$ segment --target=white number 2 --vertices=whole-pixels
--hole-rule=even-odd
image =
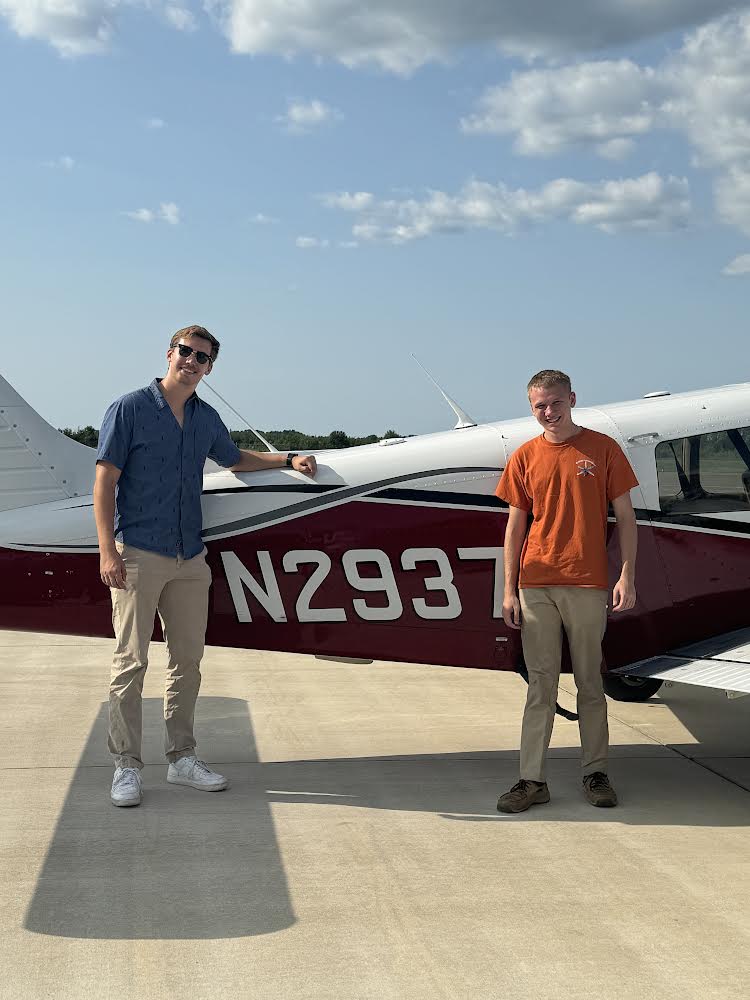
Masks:
[[[318,550],[291,550],[284,555],[282,563],[284,569],[287,573],[296,572],[301,564],[310,563],[317,564],[315,569],[300,591],[296,604],[296,614],[299,622],[329,622],[346,621],[346,611],[342,608],[310,608],[310,601],[322,583],[327,577],[331,568],[331,560],[327,554]]]

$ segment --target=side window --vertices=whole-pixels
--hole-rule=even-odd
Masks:
[[[750,427],[692,436],[658,443],[655,452],[661,511],[671,513],[716,513],[750,509]]]

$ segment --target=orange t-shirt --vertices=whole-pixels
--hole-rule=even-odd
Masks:
[[[525,443],[512,454],[495,493],[510,505],[533,513],[533,520],[522,550],[519,587],[573,586],[608,589],[606,530],[609,503],[639,484],[621,447],[607,435],[584,428],[562,444],[551,443],[541,435]]]

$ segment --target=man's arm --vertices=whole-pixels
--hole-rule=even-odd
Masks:
[[[286,453],[255,452],[240,448],[241,460],[228,470],[234,472],[253,472],[286,467]],[[315,456],[307,456],[297,455],[292,460],[292,466],[294,470],[309,476],[314,476],[317,469]]]
[[[635,570],[637,547],[637,528],[636,519],[629,492],[626,492],[612,501],[617,527],[622,560],[622,568],[620,577],[613,591],[613,602],[612,611],[617,612],[632,609],[636,602],[635,577]]]
[[[520,604],[517,591],[520,568],[520,557],[527,530],[528,512],[521,508],[509,506],[508,520],[505,531],[504,542],[504,569],[505,581],[503,607],[503,618],[506,625],[511,628],[519,629],[521,624],[521,615]]]
[[[98,537],[100,554],[100,576],[105,585],[119,589],[125,589],[126,573],[124,562],[115,545],[114,530],[115,502],[115,489],[122,471],[111,463],[99,460],[96,465],[96,475],[93,494],[95,519]]]

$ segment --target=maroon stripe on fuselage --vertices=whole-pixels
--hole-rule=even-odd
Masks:
[[[207,544],[213,576],[207,642],[216,645],[500,669],[516,669],[520,652],[519,635],[493,616],[495,566],[491,560],[466,557],[466,549],[502,546],[505,512],[395,503],[355,501]],[[638,605],[631,613],[611,616],[604,646],[607,665],[614,667],[747,624],[747,598],[750,585],[750,539],[643,525],[639,526]],[[112,636],[110,596],[100,581],[98,553],[31,552],[0,548],[0,627],[95,636]],[[278,588],[278,601],[266,601],[287,618],[277,622],[241,579],[230,589],[231,567],[251,576],[264,590]],[[620,570],[615,529],[609,526],[611,584]],[[347,620],[299,620],[329,608],[328,617]],[[367,620],[390,606],[391,620]],[[297,565],[284,565],[284,555],[297,551]],[[428,549],[429,560],[419,562],[417,549]],[[312,574],[317,573],[321,583],[310,592]],[[264,558],[269,580],[263,578],[259,552]],[[450,618],[433,617],[447,607]],[[241,620],[243,600],[249,621]],[[383,584],[365,582],[383,577]],[[381,591],[363,590],[376,584]]]

